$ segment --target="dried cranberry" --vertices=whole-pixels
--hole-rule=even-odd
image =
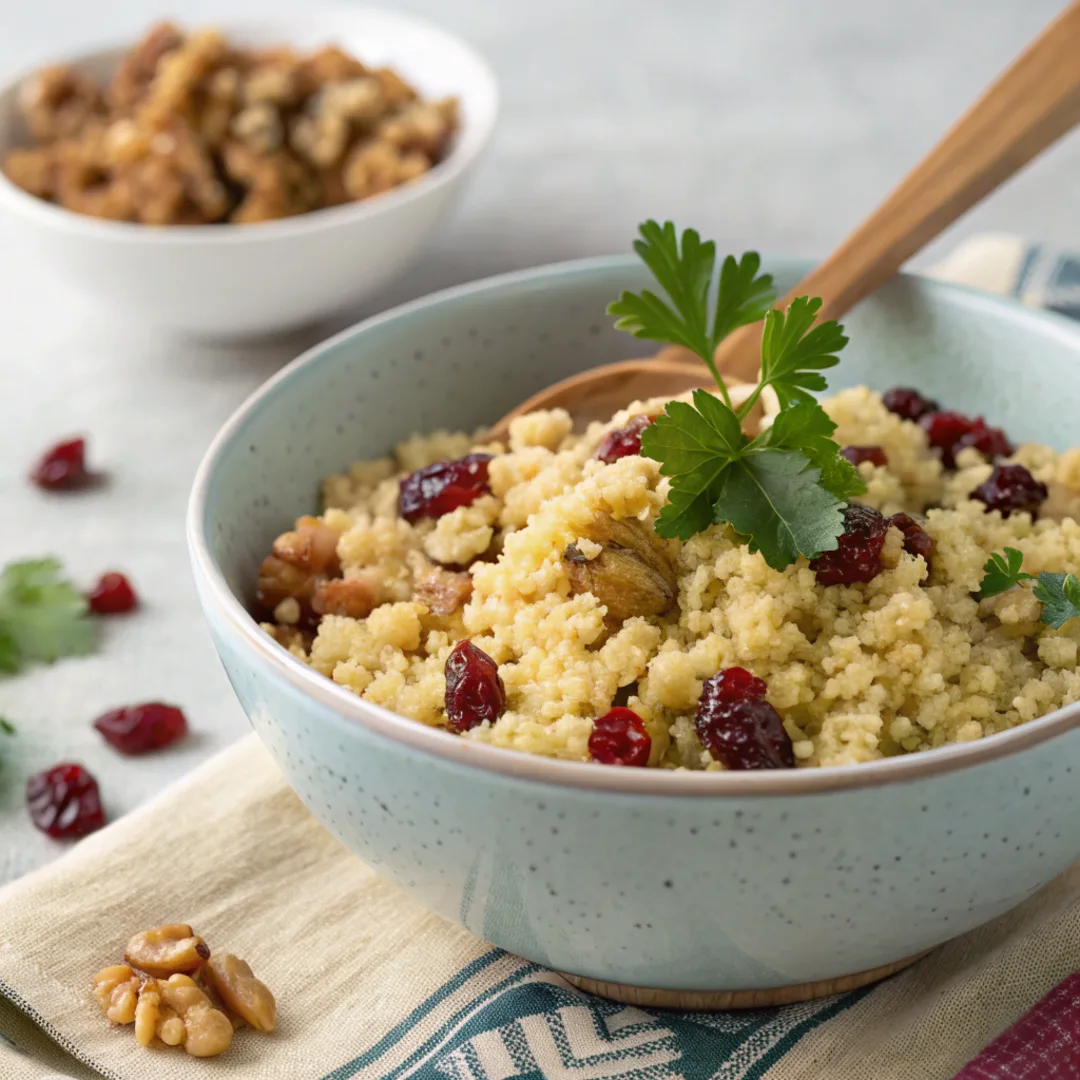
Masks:
[[[505,690],[494,660],[468,640],[458,642],[450,653],[445,666],[446,685],[445,694],[445,708],[450,725],[457,732],[464,732],[484,722],[495,722],[505,709]]]
[[[919,421],[927,435],[929,444],[940,451],[943,464],[948,468],[955,468],[956,463],[955,458],[956,454],[962,447],[962,440],[971,435],[975,427],[975,422],[963,414],[953,411],[940,411],[924,415]]]
[[[70,489],[83,486],[89,482],[90,478],[85,466],[85,439],[76,438],[58,444],[49,449],[38,461],[31,472],[31,480],[41,488],[52,490]]]
[[[876,466],[886,467],[887,463],[887,457],[883,447],[876,445],[870,446],[851,446],[843,447],[840,451],[840,455],[856,466],[869,461]]]
[[[641,433],[655,421],[655,417],[642,415],[634,418],[624,427],[608,433],[600,444],[594,456],[597,459],[609,464],[620,458],[639,454],[641,450]]]
[[[93,725],[114,748],[127,755],[137,755],[165,747],[185,736],[188,730],[185,714],[175,706],[154,702],[115,709],[105,713],[94,721]]]
[[[971,498],[984,502],[988,511],[999,510],[1003,517],[1007,517],[1014,511],[1026,511],[1034,515],[1043,501],[1048,497],[1048,486],[1034,478],[1026,467],[1016,464],[996,465],[991,476],[970,493]]]
[[[622,766],[644,766],[648,764],[651,748],[651,739],[641,719],[634,711],[624,707],[616,707],[595,720],[588,742],[590,752],[594,760],[602,764]]]
[[[128,612],[137,606],[137,597],[133,588],[128,580],[123,574],[116,572],[108,572],[103,575],[89,595],[88,600],[91,611],[99,615],[119,614]]]
[[[97,782],[91,774],[79,764],[63,763],[35,775],[27,781],[26,800],[32,821],[37,828],[56,839],[71,839],[80,837],[101,828],[105,823]]]
[[[926,414],[938,411],[937,403],[924,397],[920,392],[912,388],[904,387],[896,387],[884,392],[882,399],[884,405],[889,411],[906,420],[916,421]]]
[[[844,510],[844,533],[839,537],[837,549],[823,553],[810,562],[810,567],[815,571],[818,584],[826,586],[869,582],[882,570],[881,554],[889,526],[888,521],[876,510],[860,504],[849,504]]]
[[[706,680],[698,704],[696,726],[700,741],[720,763],[731,770],[791,768],[795,765],[792,742],[777,711],[764,699],[765,683],[741,668],[730,668]]]
[[[912,516],[903,512],[892,515],[888,520],[889,524],[899,529],[904,537],[903,546],[905,551],[914,556],[922,556],[926,564],[928,578],[932,569],[931,554],[933,543],[932,538]]]
[[[432,464],[413,472],[400,483],[399,512],[407,521],[414,522],[423,518],[437,518],[458,508],[471,505],[477,498],[490,492],[488,481],[488,465],[492,454],[474,453],[460,459]]]
[[[977,417],[971,424],[969,431],[956,443],[955,454],[966,448],[972,447],[989,459],[1008,456],[1014,451],[1003,429],[989,426],[982,417]]]

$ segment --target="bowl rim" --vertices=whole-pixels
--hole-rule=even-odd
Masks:
[[[986,764],[1018,753],[1080,727],[1080,701],[986,739],[855,765],[764,771],[688,771],[617,768],[594,763],[564,761],[463,739],[367,702],[304,664],[265,633],[230,589],[209,548],[208,494],[218,461],[250,416],[297,372],[370,329],[426,309],[448,305],[485,292],[558,279],[565,281],[639,267],[635,256],[621,255],[564,261],[498,275],[441,290],[393,308],[351,326],[305,351],[254,391],[230,416],[209,446],[196,473],[187,511],[187,536],[192,565],[205,608],[210,605],[266,671],[321,705],[342,732],[356,725],[416,752],[507,778],[614,794],[686,798],[742,798],[811,795],[916,781]],[[1080,354],[1080,325],[1062,316],[966,286],[905,273],[898,275],[909,288],[948,295],[954,303],[978,311],[1001,314],[1037,328],[1037,336],[1054,336]],[[789,266],[809,269],[811,261],[773,257]]]
[[[44,226],[77,234],[86,238],[124,244],[157,243],[180,246],[248,245],[322,232],[363,221],[414,202],[467,173],[489,143],[498,119],[500,101],[498,83],[492,67],[469,42],[427,19],[371,4],[354,7],[337,4],[323,4],[314,9],[314,17],[328,23],[339,20],[343,26],[372,17],[451,44],[472,69],[481,92],[476,116],[466,117],[448,154],[417,179],[385,192],[339,206],[322,208],[288,218],[243,224],[223,230],[222,223],[164,226],[106,220],[79,213],[41,199],[21,189],[0,170],[0,204]],[[0,96],[18,92],[19,85],[47,64],[80,64],[131,48],[131,40],[120,43],[99,43],[63,57],[40,60],[32,68],[20,70],[0,81]],[[281,15],[264,19],[223,19],[214,26],[227,36],[281,26],[302,25],[310,24],[311,16]]]

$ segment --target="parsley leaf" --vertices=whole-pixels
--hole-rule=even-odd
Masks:
[[[96,627],[89,617],[87,599],[61,576],[61,564],[55,559],[45,558],[9,563],[0,573],[0,671],[14,674],[32,662],[51,662],[65,655],[86,654],[94,648]]]
[[[1019,550],[1005,546],[1003,554],[993,553],[983,567],[984,575],[976,596],[980,600],[1001,594],[1017,585],[1022,581],[1032,579],[1033,575],[1021,571],[1023,556]]]
[[[715,503],[714,520],[718,523],[727,522],[748,541],[750,552],[760,550],[768,565],[781,571],[801,554],[809,558],[836,548],[838,535],[843,531],[843,502],[819,485],[820,471],[798,452],[765,448],[745,455],[724,472],[719,496]]]
[[[0,733],[7,735],[14,735],[16,731],[15,726],[8,720],[4,717],[0,715]]]
[[[839,453],[839,447],[830,437],[837,426],[815,400],[811,399],[796,403],[778,413],[772,425],[750,445],[750,451],[760,446],[801,452],[819,471],[818,484],[839,499],[847,500],[866,491],[866,485],[857,468]],[[821,550],[832,550],[834,546]]]
[[[721,266],[714,314],[710,320],[710,292],[716,261],[716,247],[714,241],[702,241],[695,229],[684,230],[680,240],[673,222],[646,221],[639,227],[641,239],[635,241],[634,248],[667,295],[670,304],[648,289],[636,294],[626,291],[608,307],[608,313],[616,316],[615,327],[643,339],[684,346],[705,360],[726,403],[730,406],[727,390],[715,367],[713,355],[720,342],[736,328],[761,320],[774,297],[772,275],[759,275],[760,257],[751,251],[737,261],[728,255]]]
[[[716,246],[691,229],[678,233],[674,224],[643,223],[635,249],[666,294],[667,300],[648,290],[624,293],[607,310],[616,317],[616,327],[641,338],[683,346],[698,354],[712,372],[722,400],[703,390],[693,392],[693,402],[670,402],[661,416],[642,432],[641,453],[659,462],[661,474],[670,478],[669,497],[655,524],[659,535],[686,540],[713,524],[727,523],[775,569],[783,569],[801,555],[811,558],[838,545],[846,500],[867,490],[856,468],[843,458],[831,437],[836,427],[811,395],[827,386],[822,371],[835,365],[847,339],[836,321],[814,325],[822,300],[800,297],[784,312],[769,309],[774,296],[772,276],[760,273],[761,259],[754,251],[722,260],[713,301],[710,296],[716,263]],[[713,359],[717,347],[731,332],[764,319],[760,382],[736,411]],[[772,386],[782,407],[771,427],[751,442],[741,428],[765,387]]]
[[[1041,572],[1033,592],[1043,605],[1041,621],[1054,629],[1058,629],[1071,619],[1080,616],[1080,581],[1073,573],[1049,572]]]

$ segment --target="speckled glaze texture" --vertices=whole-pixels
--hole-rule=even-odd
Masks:
[[[683,991],[759,989],[832,978],[897,961],[973,928],[1015,906],[1080,856],[1080,736],[1074,715],[1046,718],[1000,738],[1000,753],[937,751],[938,769],[909,762],[820,771],[809,784],[799,775],[679,776],[619,777],[612,791],[582,784],[598,767],[539,761],[503,768],[510,751],[474,752],[450,735],[424,729],[359,701],[254,636],[238,605],[250,595],[256,567],[276,533],[313,506],[319,478],[358,458],[373,457],[414,431],[479,426],[549,382],[585,368],[644,352],[641,344],[611,330],[603,308],[622,289],[644,283],[636,264],[620,258],[548,268],[441,294],[356,327],[297,361],[243,407],[213,447],[196,483],[189,529],[199,590],[223,664],[253,725],[306,805],[343,843],[433,909],[490,942],[547,966],[602,980]],[[1080,332],[1064,321],[956,288],[901,278],[847,320],[852,341],[832,386],[913,384],[961,409],[983,412],[1017,437],[1066,445],[1080,404]],[[799,278],[803,264],[770,259],[782,290]]]

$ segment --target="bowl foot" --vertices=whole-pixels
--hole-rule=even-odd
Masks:
[[[696,1011],[715,1011],[737,1009],[750,1009],[792,1004],[851,991],[884,979],[907,968],[933,950],[926,950],[913,956],[866,971],[826,980],[766,989],[719,991],[687,991],[641,987],[599,980],[567,973],[559,973],[571,984],[582,991],[622,1003],[648,1008],[663,1008]]]

